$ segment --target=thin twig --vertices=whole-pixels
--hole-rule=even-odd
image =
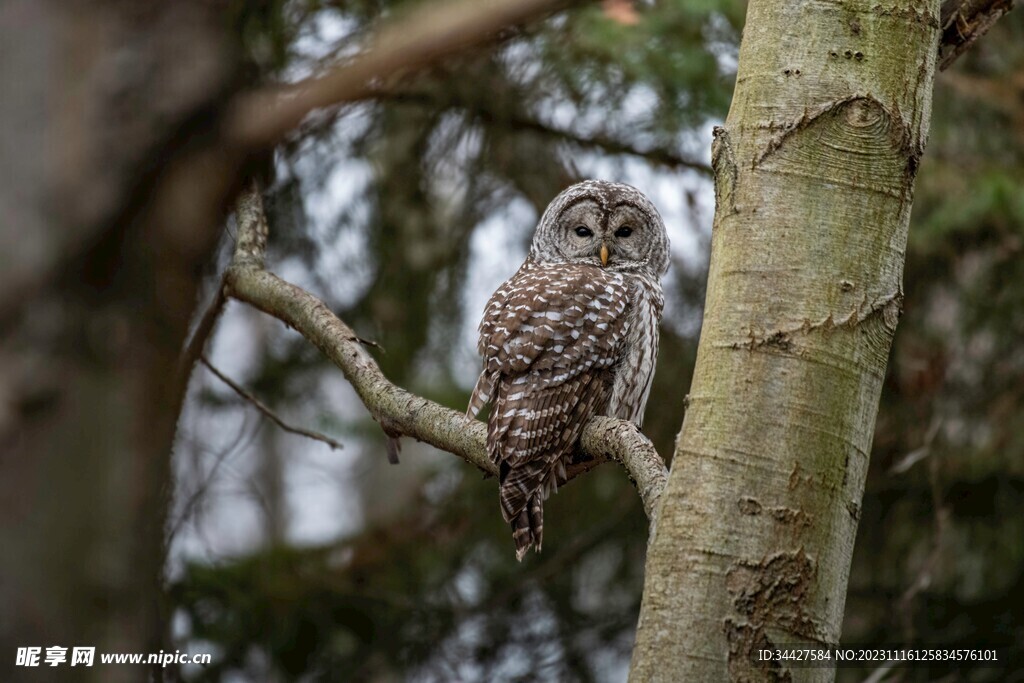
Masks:
[[[685,157],[661,148],[641,149],[625,141],[610,136],[599,134],[588,136],[549,125],[537,119],[512,111],[504,110],[497,112],[485,102],[472,102],[455,100],[449,103],[485,123],[492,125],[503,125],[519,130],[527,131],[580,146],[601,150],[610,154],[635,156],[659,165],[674,169],[683,168],[694,170],[709,176],[713,174],[712,168],[706,163]],[[381,89],[378,93],[378,98],[403,103],[442,106],[446,103],[428,93]]]
[[[178,375],[180,386],[184,386],[196,363],[204,353],[208,341],[224,308],[227,299],[224,292],[224,281],[222,277],[219,282],[213,299],[205,311],[179,360]]]
[[[369,346],[378,350],[382,353],[386,354],[386,349],[379,343],[373,340],[357,337],[356,336],[354,340],[365,346]]]
[[[202,480],[194,489],[181,509],[180,513],[176,519],[168,525],[170,530],[165,534],[166,538],[165,543],[170,544],[175,538],[184,524],[191,518],[200,501],[207,493],[223,463],[227,460],[227,458],[241,446],[245,440],[248,429],[248,422],[243,418],[243,422],[233,442],[218,452],[214,458],[213,463]],[[248,435],[251,441],[252,435]]]
[[[290,425],[281,418],[277,414],[248,391],[233,381],[219,370],[203,355],[199,359],[215,376],[237,393],[241,397],[250,403],[265,416],[279,426],[282,430],[325,443],[333,449],[341,449],[345,447],[338,441],[319,432]]]
[[[943,501],[940,477],[940,463],[938,457],[932,456],[928,461],[928,475],[933,513],[933,536],[930,550],[911,583],[902,595],[898,603],[902,622],[901,626],[905,643],[912,643],[915,637],[914,618],[915,613],[914,604],[918,595],[929,588],[940,565],[951,521],[951,511]],[[939,422],[937,415],[933,420]]]
[[[872,672],[862,683],[881,683],[895,667],[897,663],[894,661],[890,660],[877,667]]]
[[[668,168],[687,168],[709,176],[714,175],[711,166],[702,162],[690,159],[661,148],[640,149],[627,142],[605,135],[584,136],[568,130],[552,127],[537,120],[522,116],[513,116],[505,121],[513,127],[558,139],[574,144],[604,151],[611,154],[634,156]],[[477,115],[486,120],[496,121],[491,115],[476,111]]]

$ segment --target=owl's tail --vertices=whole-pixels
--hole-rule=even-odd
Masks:
[[[532,546],[539,552],[541,548],[543,532],[543,502],[546,497],[544,483],[548,477],[545,463],[536,461],[517,467],[512,467],[504,461],[499,464],[499,500],[503,517],[510,524],[516,549],[517,560],[521,561],[527,550]]]
[[[527,506],[510,522],[513,533],[513,539],[516,549],[516,559],[521,562],[524,556],[531,546],[535,547],[536,551],[540,552],[542,544],[543,528],[543,511],[541,494],[537,493],[530,498]]]

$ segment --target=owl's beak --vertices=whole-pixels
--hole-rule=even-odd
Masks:
[[[600,253],[601,262],[603,267],[607,265],[609,257],[609,251],[606,244],[602,242]]]

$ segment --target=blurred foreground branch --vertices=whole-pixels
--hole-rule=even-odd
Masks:
[[[445,3],[428,3],[412,11],[401,20],[391,22],[376,34],[371,43],[348,62],[325,74],[291,86],[269,88],[241,97],[236,103],[227,129],[243,147],[262,146],[274,142],[293,129],[313,110],[363,99],[371,95],[385,81],[429,66],[442,58],[483,43],[504,29],[532,21],[573,4],[572,0],[456,0]]]
[[[227,295],[250,304],[285,323],[300,333],[339,367],[373,417],[387,433],[408,436],[459,456],[489,475],[497,475],[497,467],[485,453],[486,427],[483,423],[398,387],[386,378],[357,335],[317,297],[265,270],[262,262],[269,232],[258,191],[253,186],[242,192],[237,204],[238,238],[234,257],[225,278]],[[588,424],[581,439],[582,450],[590,459],[566,468],[569,480],[609,459],[617,460],[626,468],[636,485],[649,519],[653,522],[661,494],[667,480],[667,470],[652,444],[632,423],[599,416]]]

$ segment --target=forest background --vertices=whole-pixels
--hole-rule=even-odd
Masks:
[[[252,309],[234,306],[213,343],[211,361],[293,422],[315,426],[345,443],[342,452],[277,430],[214,376],[197,370],[176,448],[178,483],[169,569],[182,638],[216,643],[224,669],[284,676],[343,667],[364,677],[421,680],[621,680],[627,668],[641,589],[647,523],[638,498],[620,468],[602,467],[562,490],[551,500],[545,553],[521,566],[511,563],[492,483],[451,456],[406,442],[401,467],[387,465],[382,435],[336,372],[308,342]],[[362,336],[381,343],[378,360],[389,378],[413,391],[460,410],[476,375],[475,326],[489,293],[521,263],[540,211],[560,189],[579,178],[600,177],[631,182],[650,194],[666,218],[674,245],[659,365],[644,429],[663,455],[671,453],[696,352],[713,207],[709,134],[729,107],[744,2],[657,2],[637,12],[624,2],[575,10],[440,67],[392,93],[315,119],[279,153],[267,199],[272,231],[269,262],[285,277],[318,293]],[[854,559],[843,634],[846,642],[949,643],[1023,638],[1024,618],[1012,606],[1024,598],[1024,237],[1024,22],[1011,14],[937,80],[930,140],[918,182],[908,248],[905,305],[885,383]],[[331,62],[392,3],[298,3],[241,14],[255,78],[294,78]]]
[[[400,466],[388,465],[384,437],[341,376],[307,340],[252,308],[230,301],[207,348],[210,364],[284,421],[328,434],[341,448],[282,431],[205,364],[194,370],[175,438],[164,544],[166,592],[161,601],[169,642],[194,652],[215,652],[213,666],[181,670],[185,680],[294,680],[345,671],[355,680],[620,681],[626,676],[642,589],[647,523],[639,498],[620,467],[604,465],[566,486],[547,503],[545,552],[518,565],[498,510],[495,482],[450,455],[405,439]],[[632,183],[650,195],[666,219],[674,246],[659,364],[643,430],[662,454],[672,454],[699,338],[714,198],[710,161],[711,132],[728,110],[745,10],[742,1],[658,2],[588,4],[513,31],[347,106],[315,114],[262,162],[261,179],[271,233],[267,261],[277,274],[317,294],[362,337],[381,345],[373,354],[395,384],[460,410],[476,377],[475,327],[488,295],[521,263],[540,212],[557,192],[578,179],[597,177]],[[1024,653],[1024,424],[1024,19],[1012,12],[936,80],[931,135],[918,177],[907,254],[904,307],[885,381],[847,598],[843,642],[923,644],[1006,643],[1006,657],[1024,658]],[[296,80],[344,60],[379,21],[406,9],[394,0],[269,0],[233,4],[231,31],[241,38],[246,86]],[[208,263],[203,298],[211,300],[234,247],[230,218],[214,262]],[[841,671],[839,680],[862,680],[871,669]],[[969,680],[993,680],[977,669]]]

